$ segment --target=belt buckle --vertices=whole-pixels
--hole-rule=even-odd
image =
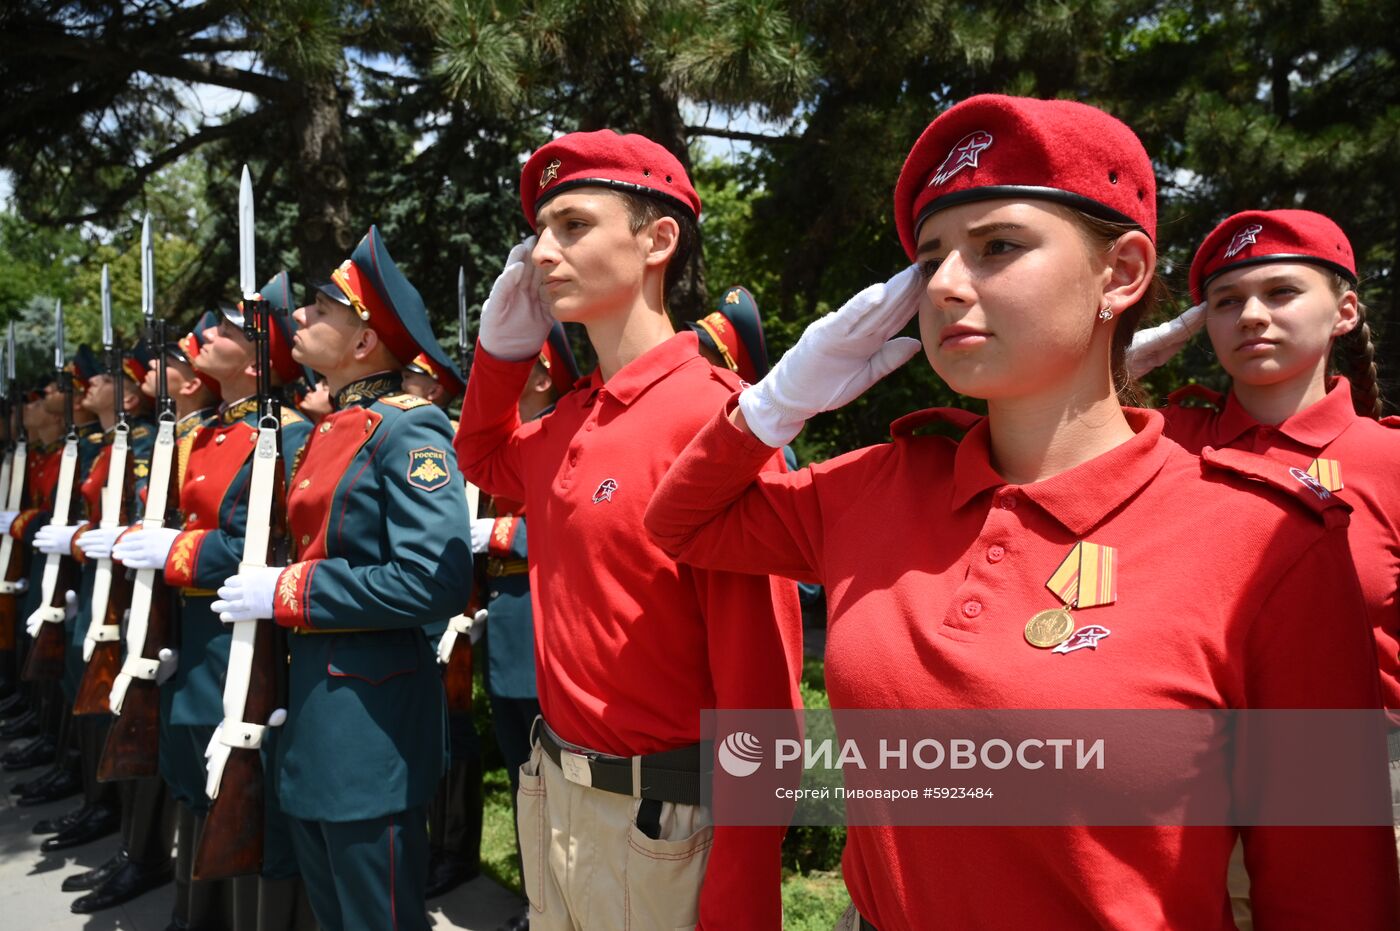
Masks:
[[[592,787],[591,768],[588,757],[570,751],[560,747],[560,766],[566,779],[571,782],[586,787]]]

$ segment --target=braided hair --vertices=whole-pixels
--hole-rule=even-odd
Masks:
[[[1375,346],[1370,327],[1367,321],[1367,307],[1357,298],[1358,320],[1356,326],[1349,332],[1338,337],[1333,345],[1333,368],[1347,377],[1350,383],[1354,408],[1360,416],[1379,419],[1383,413],[1384,403],[1379,380]],[[1350,282],[1340,276],[1333,276],[1333,289],[1339,298],[1354,289]]]

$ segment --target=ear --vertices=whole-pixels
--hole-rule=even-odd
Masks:
[[[1155,246],[1145,233],[1139,230],[1133,230],[1120,237],[1109,250],[1106,259],[1106,275],[1103,301],[1100,306],[1105,306],[1115,317],[1137,304],[1145,294],[1152,280],[1156,263]]]
[[[128,379],[123,392],[123,409],[129,412],[136,410],[142,402],[142,395],[139,385],[133,389],[131,381]]]
[[[1361,317],[1359,299],[1357,293],[1353,290],[1348,290],[1338,301],[1337,318],[1333,326],[1331,335],[1333,339],[1351,332],[1361,323]]]
[[[362,361],[368,358],[381,344],[380,338],[375,330],[367,326],[361,326],[359,331],[356,342],[353,348],[353,356],[355,360]]]
[[[664,216],[652,222],[644,235],[644,240],[646,251],[645,264],[652,267],[664,266],[675,252],[679,242],[679,225],[674,218]]]

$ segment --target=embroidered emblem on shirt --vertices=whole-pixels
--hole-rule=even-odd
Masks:
[[[1086,647],[1096,650],[1099,642],[1110,634],[1110,630],[1099,625],[1088,625],[1078,629],[1065,641],[1054,648],[1051,652],[1065,654]]]
[[[931,186],[944,184],[964,168],[979,168],[979,156],[993,144],[994,137],[985,131],[975,131],[962,138],[949,152],[943,161],[935,171],[927,186]]]
[[[618,484],[613,478],[609,478],[602,481],[592,496],[592,503],[597,504],[604,502],[611,502],[614,494],[618,489]]]
[[[434,447],[428,446],[414,449],[409,452],[410,461],[407,476],[409,484],[427,491],[433,491],[446,485],[450,478],[444,450]]]
[[[547,184],[557,179],[559,171],[562,166],[560,159],[553,159],[545,168],[541,175],[538,188],[542,191]]]
[[[1308,488],[1321,500],[1329,500],[1332,496],[1331,492],[1311,474],[1295,467],[1290,467],[1289,472],[1295,479]]]
[[[1254,224],[1243,228],[1236,232],[1224,254],[1224,258],[1231,258],[1243,250],[1245,246],[1258,243],[1256,237],[1263,229],[1261,225]]]
[[[1334,492],[1341,490],[1343,486],[1340,462],[1336,460],[1321,458],[1317,458],[1309,465],[1307,472],[1320,484],[1328,490]]]

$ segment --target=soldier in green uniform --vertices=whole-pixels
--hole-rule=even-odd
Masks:
[[[183,527],[134,531],[124,537],[113,553],[131,568],[163,569],[166,584],[179,590],[180,649],[173,676],[162,690],[162,773],[182,805],[178,843],[176,921],[201,930],[303,927],[310,917],[301,893],[285,823],[275,805],[268,804],[263,876],[224,882],[195,881],[191,875],[192,859],[210,803],[205,793],[205,752],[223,715],[222,699],[231,635],[212,608],[218,583],[236,570],[243,554],[253,450],[258,424],[253,344],[246,336],[240,309],[230,308],[203,318],[196,342],[185,341],[194,377],[218,387],[223,402],[215,415],[182,441],[180,499]],[[284,386],[302,377],[302,371],[292,357],[291,285],[284,271],[264,285],[260,293],[274,307],[270,353],[274,386]],[[286,478],[312,427],[289,403],[281,409]]]
[[[461,613],[470,596],[471,560],[463,483],[452,453],[450,422],[436,405],[402,392],[400,370],[420,352],[447,363],[430,328],[422,299],[394,264],[374,227],[308,306],[297,311],[296,359],[326,376],[336,407],[313,432],[288,492],[287,517],[297,560],[287,567],[251,571],[228,579],[215,606],[226,622],[270,617],[291,631],[288,718],[277,739],[278,798],[292,821],[296,854],[317,919],[326,931],[428,928],[424,897],[428,855],[425,807],[446,768],[446,716],[442,681],[422,626]]]

